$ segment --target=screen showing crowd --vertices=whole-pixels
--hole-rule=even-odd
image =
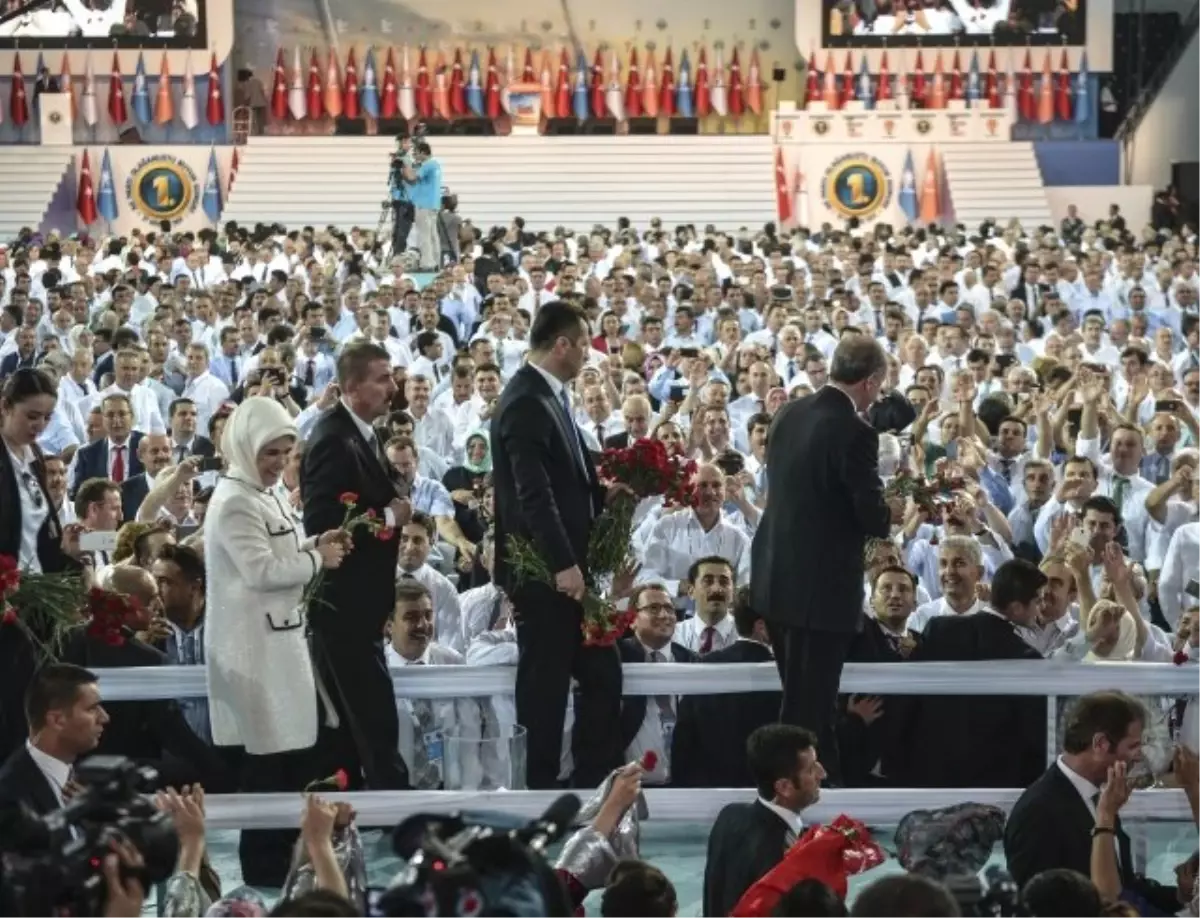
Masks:
[[[897,39],[919,39],[922,44],[954,43],[975,38],[982,43],[1013,44],[1083,44],[1087,0],[824,0],[824,28],[826,43],[908,43]]]
[[[124,39],[142,45],[148,40],[170,41],[189,40],[200,37],[204,0],[41,0],[0,0],[4,21],[0,26],[0,39],[29,40],[115,39],[119,42]]]

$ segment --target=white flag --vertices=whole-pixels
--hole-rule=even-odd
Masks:
[[[722,117],[728,114],[728,98],[723,50],[719,47],[715,49],[714,64],[710,73],[710,103],[714,112]]]
[[[307,106],[305,86],[303,80],[303,73],[300,49],[297,45],[294,49],[294,57],[292,77],[289,89],[288,100],[288,109],[294,120],[302,120],[306,117]]]
[[[611,52],[609,75],[605,96],[605,105],[612,117],[619,121],[624,120],[623,91],[621,80],[621,66],[615,50]]]
[[[397,107],[403,117],[410,120],[416,116],[416,111],[413,81],[409,53],[409,47],[405,45],[402,51],[397,100]]]
[[[86,63],[83,92],[81,97],[80,114],[83,121],[88,127],[94,127],[98,121],[98,115],[95,80],[90,52],[86,59]]]
[[[187,55],[187,62],[184,79],[184,84],[179,114],[180,120],[188,129],[194,129],[199,123],[193,70],[190,51]]]

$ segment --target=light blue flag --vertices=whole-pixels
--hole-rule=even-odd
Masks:
[[[37,59],[36,66],[34,73],[36,79],[40,78],[43,70],[45,68],[43,52],[39,51]],[[34,111],[40,115],[40,93],[34,92]],[[67,91],[70,87],[62,87],[63,91]]]
[[[472,53],[466,77],[465,99],[468,110],[477,117],[482,117],[485,113],[482,80],[478,50],[474,49]]]
[[[369,46],[364,62],[362,81],[360,92],[360,106],[364,113],[370,117],[379,118],[379,104],[378,75],[373,48]]]
[[[861,61],[857,82],[856,97],[863,103],[865,108],[870,110],[875,108],[875,95],[865,54]]]
[[[676,111],[679,116],[689,118],[694,117],[693,100],[691,80],[691,70],[687,50],[684,49],[680,59],[677,77],[676,100]]]
[[[202,201],[203,211],[210,221],[216,223],[219,219],[222,207],[222,197],[220,175],[214,149],[210,153],[210,155]]]
[[[112,171],[109,151],[105,149],[102,161],[97,198],[97,208],[99,215],[110,225],[118,219],[118,209],[114,178]]]
[[[980,68],[977,48],[973,53],[967,76],[965,96],[969,107],[973,108],[978,107],[982,93]]]
[[[1080,124],[1086,123],[1090,119],[1091,109],[1089,86],[1090,78],[1087,61],[1087,54],[1085,49],[1080,64],[1079,71],[1076,77],[1076,83],[1074,121]]]
[[[587,60],[581,48],[578,53],[573,83],[572,98],[573,113],[580,122],[585,121],[589,118],[588,87],[589,68]]]
[[[900,180],[900,189],[897,200],[898,205],[910,223],[914,222],[918,219],[919,212],[914,165],[911,149],[909,150],[906,157]]]
[[[134,78],[131,96],[131,108],[137,122],[144,125],[150,123],[152,118],[143,54],[139,52]]]

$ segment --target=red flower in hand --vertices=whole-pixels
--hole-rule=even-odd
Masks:
[[[1185,650],[1180,650],[1175,652],[1173,659],[1173,663],[1176,665],[1182,665],[1186,663],[1190,660],[1189,653]]]
[[[339,500],[340,503],[348,507],[356,506],[359,496],[356,492],[348,492],[350,491],[341,493]]]
[[[333,781],[338,791],[346,791],[349,784],[349,776],[345,769],[338,768],[333,775]]]
[[[377,539],[384,542],[392,540],[395,535],[395,531],[392,527],[382,526],[376,533]]]
[[[658,758],[657,754],[652,750],[648,750],[644,754],[641,760],[641,767],[646,772],[652,772],[655,768],[657,764]]]
[[[0,617],[0,624],[7,625],[13,625],[17,623],[18,619],[16,611],[11,608],[5,610],[2,617]]]

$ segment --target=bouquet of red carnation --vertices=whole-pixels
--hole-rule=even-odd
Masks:
[[[592,646],[612,646],[631,625],[636,612],[632,610],[620,611],[601,595],[600,585],[628,568],[634,512],[639,501],[647,497],[662,496],[666,506],[687,506],[691,504],[696,463],[680,461],[670,456],[661,440],[639,439],[626,448],[607,450],[601,455],[599,477],[609,487],[621,485],[593,526],[589,542],[585,568],[587,583],[582,628],[586,644]],[[519,580],[532,580],[553,586],[554,576],[530,540],[510,536],[508,540],[510,559]]]
[[[111,646],[121,646],[129,636],[129,632],[140,616],[142,609],[140,601],[136,597],[96,588],[89,590],[87,609],[88,616],[87,633],[90,637],[98,639]]]
[[[0,554],[0,626],[15,627],[22,629],[41,656],[47,659],[54,658],[65,636],[78,622],[79,612],[84,603],[85,595],[83,580],[78,573],[36,573],[21,570],[16,557]]]
[[[354,492],[344,492],[339,497],[339,501],[345,509],[343,520],[339,528],[353,534],[358,528],[364,528],[372,535],[381,541],[388,541],[395,537],[395,530],[388,526],[374,509],[368,509],[359,515],[354,512],[360,496]],[[328,604],[320,597],[326,573],[325,567],[320,567],[303,592],[300,606],[301,610],[310,609],[313,603]]]
[[[916,506],[929,517],[931,523],[941,524],[945,510],[952,505],[954,493],[962,490],[965,483],[962,478],[950,474],[944,469],[939,469],[932,479],[914,475],[905,470],[899,471],[885,487],[885,498],[898,497],[911,498]]]
[[[848,890],[848,877],[876,867],[887,858],[864,824],[840,814],[831,824],[810,827],[788,851],[781,862],[747,890],[732,911],[730,915],[750,918],[771,915],[781,896],[802,880],[816,878],[844,900]]]

